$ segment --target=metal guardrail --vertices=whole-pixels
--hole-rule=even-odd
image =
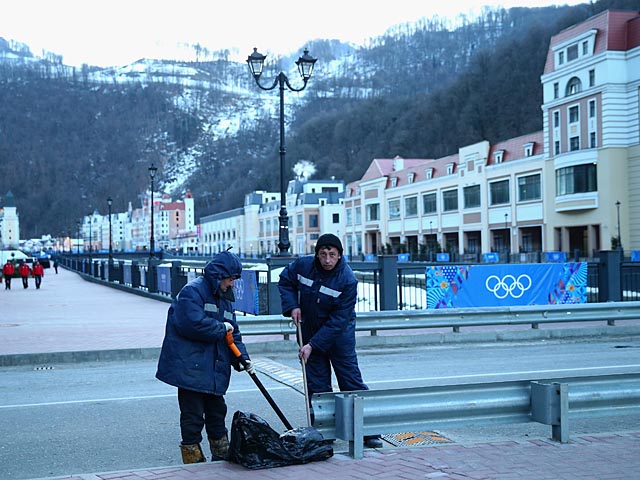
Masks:
[[[562,371],[562,375],[545,377],[505,381],[490,381],[482,383],[462,383],[406,388],[349,392],[330,392],[312,395],[312,405],[315,417],[314,426],[328,439],[338,438],[349,441],[349,452],[355,459],[363,458],[363,436],[487,424],[507,424],[536,422],[552,426],[552,439],[564,443],[569,441],[569,424],[572,419],[589,418],[600,416],[640,413],[640,365],[613,368],[596,376],[591,368]]]
[[[492,307],[472,308],[365,312],[357,314],[356,331],[367,331],[374,335],[381,330],[397,330],[443,328],[451,328],[455,332],[459,332],[462,327],[479,326],[530,325],[534,329],[538,329],[540,324],[587,322],[606,322],[610,327],[620,321],[640,319],[640,302],[612,302],[596,304],[555,305],[508,307]],[[286,339],[295,334],[295,328],[289,319],[279,315],[266,315],[262,316],[247,316],[237,317],[243,335],[282,335]]]

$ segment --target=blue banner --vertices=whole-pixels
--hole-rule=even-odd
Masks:
[[[259,295],[256,271],[250,270],[243,270],[241,274],[241,278],[235,281],[233,289],[236,301],[233,304],[235,310],[241,312],[258,315],[259,313]]]
[[[495,252],[490,252],[492,253],[485,253],[483,254],[483,258],[485,263],[495,263],[499,262],[499,254]]]
[[[640,261],[640,251],[638,250],[632,250],[631,253],[631,260],[632,262],[636,262]]]
[[[437,253],[436,258],[437,262],[449,262],[450,260],[450,254],[448,253]]]
[[[427,296],[427,308],[464,308],[475,307],[587,303],[587,262],[582,262],[558,264],[501,264],[497,265],[433,266],[427,267],[426,274]]]

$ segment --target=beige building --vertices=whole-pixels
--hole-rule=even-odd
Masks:
[[[639,124],[640,86],[640,13],[606,11],[551,38],[547,61],[542,77],[544,130],[493,145],[484,142],[462,147],[454,155],[438,159],[375,159],[361,179],[348,185],[345,194],[345,250],[350,254],[402,251],[424,253],[439,244],[444,251],[465,254],[561,251],[586,257],[599,250],[616,248],[619,230],[625,250],[640,249],[640,194],[637,190],[640,179],[640,128]]]

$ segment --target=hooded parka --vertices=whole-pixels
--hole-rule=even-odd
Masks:
[[[240,278],[242,265],[237,255],[225,251],[217,255],[205,267],[203,276],[197,278],[183,287],[171,305],[168,312],[165,335],[158,364],[156,378],[170,385],[189,390],[216,395],[224,395],[228,389],[232,365],[237,368],[238,363],[226,342],[226,330],[224,322],[234,325],[233,335],[235,343],[247,361],[249,358],[236,321],[232,303],[234,299],[231,288],[224,294],[219,288],[220,280],[233,277]]]

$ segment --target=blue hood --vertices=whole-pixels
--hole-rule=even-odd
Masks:
[[[242,264],[237,255],[227,251],[223,251],[215,256],[205,267],[204,272],[205,279],[211,284],[213,291],[216,291],[220,280],[224,278],[237,277],[238,279],[241,275],[242,269]]]

